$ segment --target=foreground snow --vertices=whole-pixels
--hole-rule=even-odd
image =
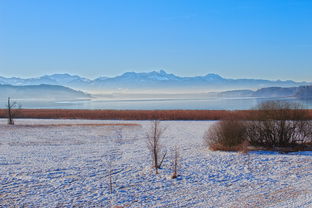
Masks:
[[[205,131],[214,121],[165,121],[161,123],[166,129],[163,141],[168,150],[168,156],[159,175],[155,175],[151,167],[150,156],[146,147],[145,136],[152,122],[146,121],[95,121],[73,120],[17,120],[15,126],[7,126],[5,120],[0,120],[0,207],[18,207],[22,206],[31,207],[108,207],[114,205],[129,207],[312,207],[312,152],[298,153],[285,155],[272,152],[253,152],[247,155],[227,152],[210,152],[202,146],[202,137]],[[169,150],[175,146],[179,145],[181,158],[180,175],[177,179],[170,179],[171,172],[171,158],[173,153]],[[127,126],[49,125],[52,124],[90,124],[93,123],[135,123],[139,126]],[[109,189],[109,164],[111,160],[112,166],[113,193]]]

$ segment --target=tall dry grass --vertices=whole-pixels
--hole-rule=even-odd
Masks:
[[[239,110],[235,111],[221,110],[93,110],[51,109],[20,109],[18,114],[15,118],[29,118],[52,119],[88,119],[111,120],[224,120],[230,118],[235,118],[239,120],[251,120],[255,119],[257,115],[256,110]],[[6,109],[0,109],[0,118],[7,118]],[[309,118],[312,119],[312,110],[306,110]]]
[[[57,109],[21,109],[17,118],[30,118],[53,119],[88,119],[123,120],[218,120],[227,116],[233,112],[222,110],[79,110]],[[0,118],[5,118],[7,117],[5,109],[0,109]]]

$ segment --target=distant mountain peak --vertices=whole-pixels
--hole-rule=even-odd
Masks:
[[[142,72],[127,72],[121,75],[116,77],[117,78],[129,79],[138,80],[145,80],[143,79],[159,81],[166,80],[176,80],[180,78],[173,74],[169,74],[163,70],[159,70],[161,71]]]
[[[215,80],[223,80],[224,78],[217,74],[213,73],[210,73],[205,76],[206,79]]]
[[[161,75],[173,75],[168,73],[164,70],[159,70],[158,74],[159,73]]]
[[[84,78],[77,75],[73,75],[66,73],[55,73],[57,74],[45,75],[40,77],[39,79],[48,79],[58,82],[64,82],[81,81],[91,81],[88,79]]]
[[[57,74],[53,74],[41,76],[41,78],[47,77],[52,78],[56,78],[54,79],[61,78],[81,78],[81,77],[77,75],[73,75],[66,73],[55,73]]]

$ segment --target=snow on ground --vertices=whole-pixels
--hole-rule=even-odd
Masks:
[[[151,159],[147,149],[145,136],[151,125],[151,121],[97,121],[75,120],[16,120],[16,126],[6,126],[6,120],[0,120],[0,207],[108,207],[113,206],[136,207],[312,207],[312,152],[285,154],[279,154],[272,152],[253,152],[247,155],[229,152],[211,152],[202,145],[202,137],[205,131],[214,121],[164,121],[160,123],[167,128],[163,138],[164,145],[168,150],[168,156],[159,174],[155,175],[151,167]],[[177,179],[170,179],[172,151],[170,151],[175,145],[179,145],[181,158],[180,175]],[[135,123],[139,126],[111,126],[65,125],[54,126],[50,124],[98,124],[100,123]],[[112,162],[112,171],[113,193],[109,188],[109,166]]]

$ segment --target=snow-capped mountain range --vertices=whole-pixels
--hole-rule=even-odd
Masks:
[[[247,79],[230,79],[224,78],[217,74],[208,74],[203,76],[187,77],[183,77],[168,73],[163,70],[158,71],[146,72],[145,73],[127,72],[121,75],[114,77],[99,77],[92,80],[80,76],[67,74],[58,74],[46,75],[35,78],[27,78],[25,79],[16,77],[8,78],[0,76],[0,84],[6,84],[19,86],[30,85],[48,84],[51,85],[60,85],[82,90],[126,90],[161,90],[165,89],[172,90],[199,90],[204,91],[238,89],[257,89],[267,87],[292,87],[312,84],[307,82],[297,82],[289,80],[285,81],[277,80]]]

